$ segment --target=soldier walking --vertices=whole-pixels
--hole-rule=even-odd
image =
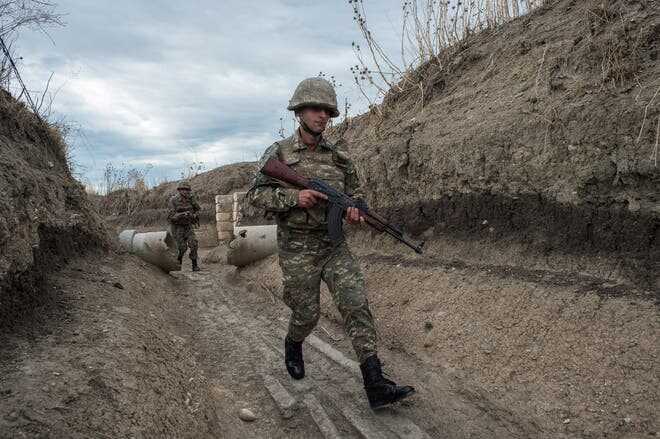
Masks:
[[[320,281],[325,281],[342,316],[345,331],[350,338],[358,358],[369,403],[372,408],[383,407],[412,395],[415,391],[411,386],[399,386],[384,377],[376,347],[376,330],[365,292],[363,274],[344,240],[337,245],[330,240],[327,229],[327,205],[325,195],[313,190],[298,190],[258,172],[247,197],[254,206],[264,209],[276,218],[279,261],[283,273],[284,301],[292,311],[285,343],[285,367],[293,379],[302,379],[305,374],[302,347],[303,341],[315,327],[320,316]],[[271,158],[276,158],[308,178],[317,177],[351,196],[359,196],[359,182],[355,167],[347,155],[325,139],[323,133],[330,118],[339,116],[335,91],[329,82],[321,78],[310,78],[302,81],[296,89],[289,103],[288,110],[294,111],[300,126],[291,137],[275,143],[267,149],[261,160],[259,169]],[[346,214],[346,222],[359,225],[363,220],[357,208],[349,208]]]
[[[178,260],[180,264],[188,247],[190,251],[189,256],[192,262],[192,271],[200,271],[197,261],[197,254],[198,244],[193,227],[194,224],[198,223],[198,215],[200,207],[194,195],[192,194],[190,184],[185,181],[181,181],[176,189],[178,193],[170,198],[168,206],[168,220],[171,225],[171,232],[175,239],[178,251]]]

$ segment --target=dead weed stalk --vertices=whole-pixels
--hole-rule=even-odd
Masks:
[[[351,68],[355,82],[371,108],[378,99],[382,99],[390,92],[396,93],[415,88],[424,89],[416,79],[414,73],[418,67],[426,63],[432,63],[442,69],[454,59],[447,55],[451,48],[460,47],[461,43],[473,33],[494,27],[542,6],[546,0],[401,0],[400,53],[396,54],[388,53],[368,25],[367,14],[363,0],[348,0],[353,12],[353,18],[359,29],[364,41],[364,47],[356,42],[351,43],[357,59],[357,64]],[[461,50],[456,50],[453,57],[458,56]],[[372,97],[374,90],[376,98]]]

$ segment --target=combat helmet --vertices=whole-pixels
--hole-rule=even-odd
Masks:
[[[325,79],[318,77],[314,77],[305,79],[299,83],[292,97],[289,102],[287,109],[293,111],[309,106],[319,106],[327,109],[331,111],[331,117],[336,117],[340,115],[337,106],[337,99],[335,91],[332,85]]]
[[[180,181],[177,187],[177,190],[183,189],[187,190],[191,190],[191,187],[189,182],[185,180],[181,180],[183,181]]]

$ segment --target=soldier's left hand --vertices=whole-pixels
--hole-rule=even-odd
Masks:
[[[358,209],[354,207],[349,207],[347,210],[346,215],[346,219],[349,224],[353,224],[364,223],[364,217],[363,217]]]

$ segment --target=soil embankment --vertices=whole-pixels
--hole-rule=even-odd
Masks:
[[[0,90],[0,214],[0,331],[11,330],[14,325],[29,325],[33,318],[39,318],[39,308],[54,298],[44,284],[47,274],[63,265],[68,259],[95,249],[108,249],[109,241],[103,223],[88,201],[83,188],[71,175],[66,156],[66,146],[57,129],[39,120],[4,90]]]
[[[369,201],[415,233],[426,232],[426,237],[460,237],[466,240],[517,246],[526,253],[527,263],[546,263],[547,255],[577,255],[584,261],[578,269],[646,287],[658,288],[660,252],[660,170],[657,163],[657,129],[660,116],[660,65],[657,60],[660,19],[659,9],[644,1],[572,1],[552,1],[534,13],[494,30],[474,35],[446,59],[423,66],[409,79],[419,85],[401,93],[390,92],[381,108],[339,127],[336,137],[347,146],[361,172]],[[571,270],[570,266],[551,265],[546,268]]]
[[[167,220],[167,207],[170,197],[176,194],[176,187],[179,182],[166,182],[146,191],[131,189],[120,190],[113,192],[107,196],[96,197],[95,202],[100,212],[105,216],[106,222],[118,232],[126,228],[137,228],[142,231],[163,230],[169,227]],[[255,171],[256,164],[251,162],[226,165],[197,175],[188,180],[201,205],[200,220],[200,226],[196,233],[201,246],[213,246],[218,245],[216,223],[215,195],[230,194],[235,191],[247,190]]]

